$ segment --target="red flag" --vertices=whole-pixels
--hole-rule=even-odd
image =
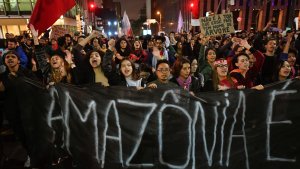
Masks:
[[[34,26],[35,30],[38,30],[39,35],[45,31],[52,25],[54,24],[56,20],[60,18],[60,16],[64,14],[69,10],[76,5],[76,4],[75,0],[37,0],[36,4],[33,11],[30,19],[29,24],[31,24]]]

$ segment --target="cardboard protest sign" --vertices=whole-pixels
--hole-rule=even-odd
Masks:
[[[212,15],[214,16],[204,17],[200,18],[200,25],[201,33],[202,33],[206,36],[212,36],[225,34],[232,33],[234,32],[233,17],[232,13],[224,13],[226,14]]]
[[[68,30],[65,29],[60,26],[54,25],[56,26],[52,26],[51,32],[50,39],[54,39],[52,38],[57,39],[59,37],[64,36],[64,35],[69,33]]]

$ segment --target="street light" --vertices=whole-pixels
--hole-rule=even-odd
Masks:
[[[157,15],[159,15],[160,19],[159,26],[159,31],[161,31],[161,21],[162,17],[161,19],[161,14],[158,10]]]

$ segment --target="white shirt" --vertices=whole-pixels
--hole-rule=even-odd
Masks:
[[[137,80],[133,80],[130,78],[126,78],[127,87],[133,86],[136,87],[145,87],[143,86],[142,85],[142,79]]]

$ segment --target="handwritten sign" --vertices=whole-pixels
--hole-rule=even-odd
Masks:
[[[233,33],[234,32],[233,17],[232,13],[224,13],[226,14],[212,15],[214,16],[204,17],[200,18],[200,28],[202,33],[206,36],[222,35],[223,34]]]
[[[54,39],[52,38],[56,39],[60,38],[58,37],[64,36],[64,35],[69,33],[68,30],[65,29],[60,26],[54,25],[56,26],[52,26],[51,31],[50,39]]]
[[[19,105],[23,121],[24,130],[27,137],[28,147],[31,153],[31,162],[38,166],[45,165],[40,162],[51,161],[44,158],[52,158],[49,153],[58,148],[65,150],[64,157],[68,154],[72,157],[73,163],[77,168],[96,169],[138,168],[207,169],[255,169],[259,168],[270,169],[299,169],[300,118],[298,104],[300,100],[300,81],[288,81],[274,85],[259,92],[252,90],[244,90],[210,93],[202,93],[197,97],[190,96],[186,91],[175,89],[140,90],[118,87],[104,88],[97,85],[92,85],[85,88],[61,84],[45,89],[31,81],[20,80],[17,89],[18,97],[23,98]]]

